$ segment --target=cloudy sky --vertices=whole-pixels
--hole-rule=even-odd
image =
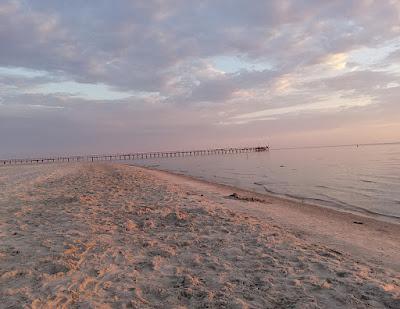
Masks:
[[[396,0],[267,0],[253,1],[121,0],[117,1],[95,0],[82,1],[26,0],[0,0],[0,156],[21,156],[47,154],[143,151],[262,144],[269,143],[274,147],[400,141],[400,1]]]

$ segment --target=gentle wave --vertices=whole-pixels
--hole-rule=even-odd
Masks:
[[[275,191],[268,189],[265,186],[264,188],[267,193],[278,197],[285,198],[301,202],[303,202],[329,207],[335,209],[350,211],[354,213],[362,213],[374,216],[378,216],[390,219],[400,220],[400,216],[381,213],[367,210],[367,209],[353,205],[332,197],[326,194],[325,195],[326,199],[309,197],[298,195],[279,193]],[[400,201],[394,201],[399,204],[400,204]]]
[[[188,157],[136,161],[132,163],[181,173],[213,182],[217,182],[255,191],[261,193],[266,193],[348,211],[355,211],[367,214],[396,218],[400,218],[400,144],[358,147],[348,146],[344,147],[276,150],[272,150],[268,153],[235,154],[231,155]]]

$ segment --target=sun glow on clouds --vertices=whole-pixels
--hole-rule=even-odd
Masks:
[[[345,68],[347,63],[348,55],[344,53],[339,53],[335,54],[332,54],[327,56],[323,61],[328,67],[330,67],[335,70],[341,70]]]
[[[281,95],[290,92],[290,89],[293,84],[293,82],[294,78],[291,76],[287,74],[277,79],[274,85],[274,92],[279,95]]]

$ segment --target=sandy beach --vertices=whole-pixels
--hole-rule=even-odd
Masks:
[[[337,211],[249,192],[165,172],[118,164],[87,163],[0,167],[0,308],[351,308],[400,308],[400,224]]]

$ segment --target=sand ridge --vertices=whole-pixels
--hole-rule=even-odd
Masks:
[[[144,169],[113,164],[73,164],[69,165],[27,166],[0,169],[0,213],[1,217],[0,266],[0,291],[1,307],[66,308],[265,308],[400,308],[400,279],[397,272],[367,261],[361,261],[344,252],[307,241],[277,225],[232,210],[220,203],[232,203],[230,199],[212,194],[200,194],[195,190],[184,187],[177,182],[162,180]],[[234,201],[246,207],[248,201]]]

